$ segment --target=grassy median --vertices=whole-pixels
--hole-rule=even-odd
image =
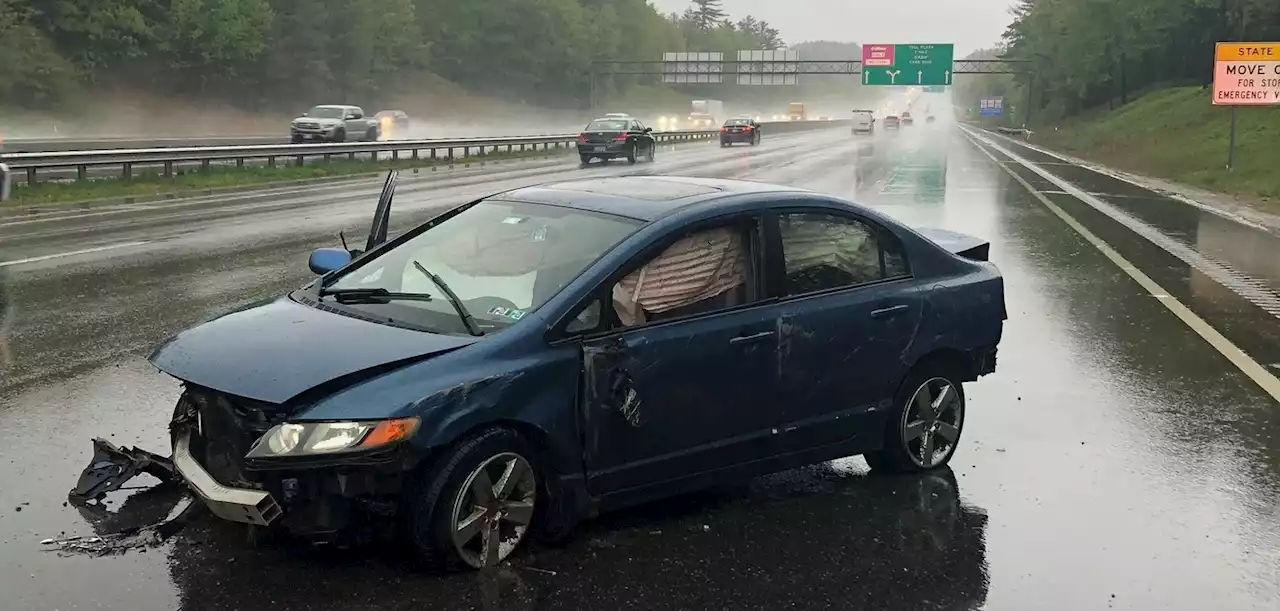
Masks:
[[[452,160],[410,159],[373,161],[348,159],[324,161],[320,158],[310,158],[303,166],[285,165],[286,161],[292,163],[293,157],[277,158],[278,167],[254,166],[238,167],[213,165],[209,170],[189,169],[175,170],[175,176],[167,178],[159,174],[140,174],[136,168],[134,178],[128,180],[104,177],[86,181],[41,182],[31,186],[17,184],[13,186],[10,199],[2,204],[8,206],[24,206],[46,204],[118,201],[123,198],[140,198],[170,195],[188,195],[253,186],[355,176],[392,169],[408,169],[471,165],[487,162],[563,155],[573,152],[571,148],[516,152],[493,152],[483,156],[473,156]]]
[[[1238,108],[1234,170],[1226,170],[1230,126],[1230,108],[1212,106],[1210,90],[1196,86],[1165,89],[1153,92],[1117,109],[1064,122],[1059,125],[1038,126],[1032,141],[1039,144],[1116,168],[1229,194],[1242,196],[1258,204],[1258,208],[1280,214],[1280,108]]]

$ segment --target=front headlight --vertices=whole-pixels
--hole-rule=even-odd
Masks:
[[[371,449],[404,440],[416,430],[419,420],[415,417],[386,420],[304,423],[282,423],[267,431],[254,445],[247,454],[246,458],[264,458],[338,453],[348,451]]]

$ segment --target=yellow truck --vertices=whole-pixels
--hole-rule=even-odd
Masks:
[[[788,106],[788,120],[795,121],[801,121],[806,120],[806,115],[804,103],[800,102],[791,102]]]

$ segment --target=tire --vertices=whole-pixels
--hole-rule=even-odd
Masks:
[[[366,131],[365,138],[368,141],[377,141],[379,137],[379,129],[376,127],[371,127]]]
[[[334,133],[333,142],[345,142],[346,138],[346,133],[344,128],[338,128]]]
[[[929,359],[919,364],[906,376],[894,398],[894,408],[886,418],[882,449],[868,453],[864,457],[874,472],[909,473],[928,471],[946,466],[958,446],[962,434],[965,415],[965,396],[959,375],[942,360]],[[916,404],[918,393],[927,390],[934,404],[947,386],[952,390],[942,398],[941,411],[931,419],[920,414],[921,406]],[[950,443],[941,453],[935,444],[931,460],[921,460],[923,444],[939,440]],[[925,432],[919,437],[912,438],[911,429]]]
[[[536,449],[518,433],[509,429],[493,428],[478,433],[456,444],[420,476],[405,498],[401,525],[405,539],[429,569],[446,571],[471,570],[497,565],[509,558],[534,532],[546,501]],[[491,504],[487,512],[476,506],[471,511],[467,508],[478,500],[475,483],[478,476],[491,479]],[[498,490],[504,473],[514,462],[518,478],[506,498]],[[479,524],[461,544],[455,544],[454,534],[459,524],[469,520]],[[486,546],[486,533],[494,532],[491,545]],[[514,520],[509,517],[512,509],[520,511]],[[486,556],[486,550],[492,550],[494,554]],[[496,523],[497,531],[489,530]]]
[[[582,166],[588,166],[592,158],[592,157],[588,155],[584,155],[580,154],[580,161]]]
[[[656,155],[656,142],[651,142],[649,145],[648,151],[646,159],[648,163],[654,163]]]
[[[637,161],[637,150],[639,145],[633,143],[628,150],[626,157],[629,164],[635,164]]]
[[[302,143],[304,139],[300,136],[295,135],[291,137],[291,143],[296,144]]]
[[[730,143],[727,142],[723,140],[719,143],[721,147],[724,148],[731,146]]]

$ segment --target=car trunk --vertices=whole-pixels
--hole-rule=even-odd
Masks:
[[[582,133],[587,143],[592,144],[608,144],[616,139],[625,132],[619,131],[587,131]]]

